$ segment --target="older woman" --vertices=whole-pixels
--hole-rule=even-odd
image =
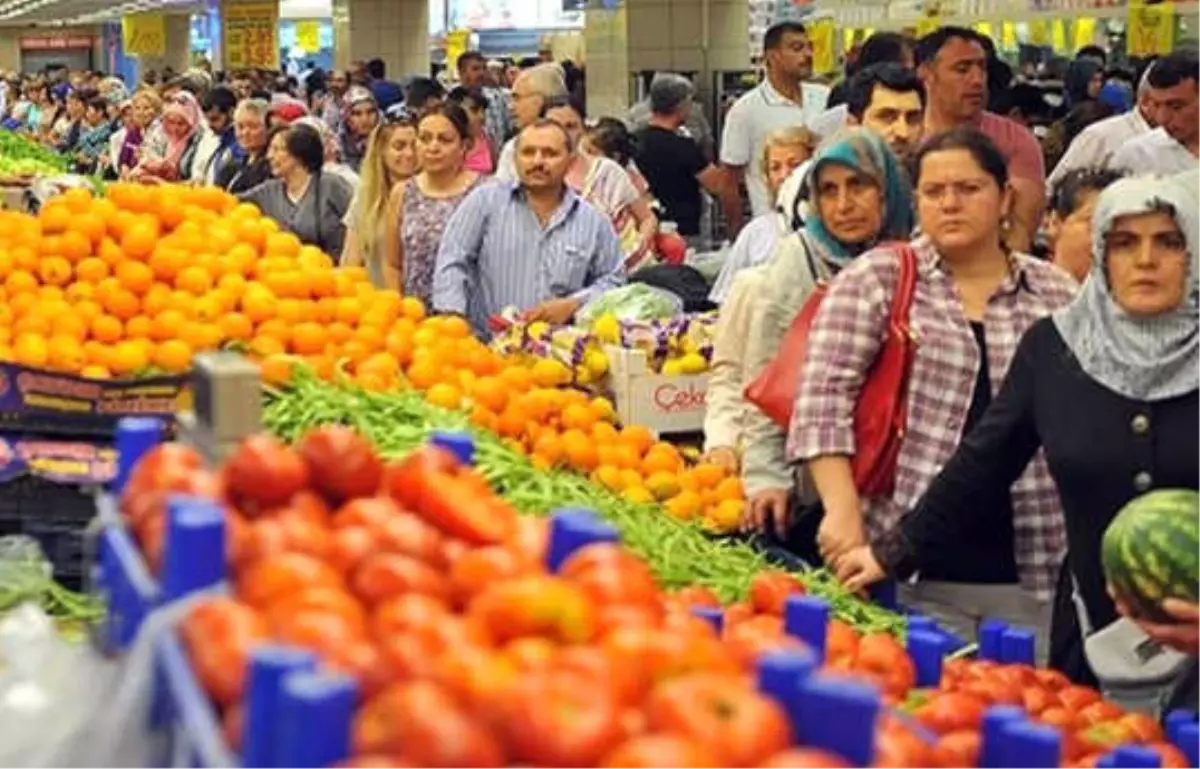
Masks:
[[[215,174],[214,183],[234,194],[245,192],[271,179],[271,170],[267,155],[268,142],[267,121],[269,106],[267,101],[259,99],[248,99],[240,102],[235,109],[233,118],[235,137],[240,153],[230,153]]]
[[[761,289],[750,292],[755,304],[744,338],[745,382],[758,375],[775,357],[790,326],[819,281],[827,281],[858,257],[881,241],[907,239],[912,231],[912,202],[907,177],[881,136],[866,129],[847,131],[816,154],[808,173],[808,200],[812,210],[801,231],[780,240],[773,258],[763,267]],[[795,482],[785,454],[786,432],[759,410],[746,403],[742,439],[742,477],[748,497],[745,525],[756,530],[785,532],[789,519],[789,499]],[[710,455],[721,445],[709,445]],[[728,306],[722,314],[736,312]],[[723,447],[735,455],[733,446]]]
[[[200,134],[201,110],[196,98],[189,92],[180,90],[164,104],[161,122],[163,143],[160,147],[148,142],[143,146],[140,161],[129,175],[130,179],[137,181],[175,182],[188,178]]]
[[[1004,157],[990,139],[971,128],[941,134],[925,144],[913,159],[919,224],[925,236],[913,242],[917,273],[908,319],[917,336],[916,355],[907,379],[907,415],[892,492],[865,497],[855,486],[850,461],[856,450],[852,426],[855,407],[885,335],[900,267],[895,248],[881,248],[855,261],[834,280],[809,332],[789,443],[790,458],[807,464],[824,508],[817,541],[823,558],[832,564],[852,548],[889,537],[963,438],[970,439],[1010,366],[1020,336],[1040,318],[1069,303],[1077,287],[1074,281],[1058,268],[1023,254],[1006,251],[1002,227],[1013,200]],[[923,567],[920,582],[900,588],[905,603],[935,616],[963,638],[974,638],[979,621],[991,615],[1036,628],[1048,624],[1049,602],[1064,544],[1059,500],[1043,459],[1038,459],[1012,488],[973,496],[970,508],[977,519],[1009,521],[968,546],[941,552]]]
[[[899,527],[867,548],[852,551],[841,560],[840,572],[856,587],[891,573],[901,577],[932,562],[939,551],[959,548],[1008,522],[970,503],[981,494],[999,494],[1010,489],[1042,449],[1059,492],[1066,523],[1067,562],[1060,579],[1054,617],[1055,653],[1051,663],[1085,681],[1089,672],[1079,652],[1082,638],[1078,615],[1071,603],[1072,581],[1086,608],[1085,617],[1093,629],[1114,621],[1117,611],[1106,591],[1100,556],[1101,538],[1111,519],[1129,500],[1153,488],[1200,488],[1200,456],[1194,428],[1200,415],[1197,375],[1200,359],[1200,291],[1197,286],[1200,227],[1194,173],[1184,177],[1123,179],[1102,192],[1095,208],[1092,272],[1077,301],[1034,324],[1022,340],[1002,389],[976,431],[963,441]]]

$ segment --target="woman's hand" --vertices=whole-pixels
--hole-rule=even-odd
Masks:
[[[1161,605],[1161,610],[1174,620],[1174,622],[1155,622],[1137,617],[1124,602],[1117,600],[1110,584],[1108,593],[1113,597],[1119,612],[1133,621],[1151,638],[1161,644],[1192,656],[1200,656],[1200,606],[1178,599],[1165,599]]]
[[[885,578],[886,574],[878,562],[869,546],[862,545],[845,552],[834,565],[836,577],[850,590],[856,592],[863,590],[872,584]]]
[[[749,496],[742,520],[742,530],[766,533],[772,531],[781,539],[786,537],[790,524],[789,501],[789,490],[785,488],[761,490]]]
[[[843,554],[865,543],[862,516],[857,504],[842,506],[826,503],[824,515],[817,532],[817,542],[820,554],[826,563],[834,565]]]
[[[709,450],[703,457],[703,462],[718,466],[725,470],[727,474],[732,476],[737,475],[740,471],[740,463],[736,451],[729,447],[721,446]]]

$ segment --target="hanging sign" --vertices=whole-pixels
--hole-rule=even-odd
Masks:
[[[1166,55],[1172,52],[1174,41],[1174,4],[1170,2],[1164,2],[1153,5],[1134,4],[1129,7],[1128,23],[1126,37],[1127,53],[1132,56]]]
[[[445,46],[446,64],[448,71],[453,72],[457,71],[457,60],[461,56],[468,50],[470,41],[470,30],[462,29],[449,31],[445,37]]]
[[[1051,24],[1047,21],[1031,21],[1029,24],[1029,44],[1033,46],[1046,47],[1050,46],[1052,41]]]
[[[837,69],[837,59],[835,41],[836,24],[834,20],[829,18],[816,21],[808,25],[807,29],[813,52],[813,72],[818,75],[830,73]]]
[[[304,20],[295,22],[295,30],[296,46],[306,53],[316,53],[320,51],[320,22],[313,20]]]
[[[123,50],[126,55],[156,57],[165,55],[166,45],[165,17],[160,13],[136,13],[124,16],[121,21]]]
[[[223,47],[226,70],[249,68],[277,69],[279,61],[278,18],[279,3],[271,2],[227,2],[222,5],[223,27]]]

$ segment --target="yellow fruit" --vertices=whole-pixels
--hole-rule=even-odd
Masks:
[[[620,469],[611,465],[602,465],[596,469],[592,475],[592,479],[596,482],[612,491],[619,492],[624,488],[624,480]]]
[[[669,499],[680,493],[680,484],[678,476],[674,473],[663,471],[652,473],[647,479],[645,487],[655,498],[661,501]]]
[[[703,507],[703,500],[696,491],[684,490],[665,501],[663,506],[667,513],[679,520],[689,520],[699,515]]]
[[[708,370],[709,364],[707,360],[699,352],[688,352],[679,359],[679,366],[683,374],[699,374]]]
[[[705,522],[714,529],[720,532],[728,532],[736,530],[739,526],[745,505],[744,500],[736,500],[729,499],[722,501],[708,512],[705,517]]]
[[[673,358],[664,361],[661,369],[661,373],[666,376],[678,376],[685,373],[682,359]]]
[[[620,323],[614,315],[610,314],[605,314],[596,319],[592,326],[591,330],[594,336],[602,342],[608,344],[620,344],[621,328]]]
[[[582,365],[595,379],[601,378],[608,372],[610,365],[608,357],[602,350],[596,349],[590,349],[585,352]]]
[[[639,504],[648,504],[652,503],[656,500],[649,490],[642,486],[632,486],[627,488],[622,492],[624,497],[631,502]]]

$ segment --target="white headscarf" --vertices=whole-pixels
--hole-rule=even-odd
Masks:
[[[1056,326],[1086,374],[1113,391],[1133,400],[1154,401],[1176,397],[1196,390],[1200,373],[1200,290],[1198,262],[1200,247],[1200,193],[1196,190],[1200,177],[1195,172],[1169,177],[1142,177],[1119,180],[1104,190],[1097,201],[1093,223],[1093,263],[1091,272],[1075,302],[1053,315]],[[1173,217],[1185,239],[1189,257],[1188,288],[1182,305],[1174,310],[1154,317],[1133,317],[1120,307],[1111,294],[1105,262],[1105,238],[1116,218],[1164,210]]]

